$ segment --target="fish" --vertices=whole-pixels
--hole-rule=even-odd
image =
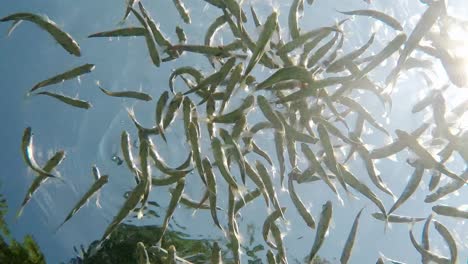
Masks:
[[[146,30],[146,31],[145,35],[144,35],[149,54],[152,62],[156,67],[160,67],[161,61],[160,56],[156,46],[155,40],[152,34],[152,32],[148,23],[136,10],[131,7],[130,8],[131,11],[140,23]]]
[[[194,92],[201,91],[209,91],[209,95],[213,93],[215,88],[225,80],[231,70],[234,66],[236,61],[236,57],[232,57],[222,65],[220,69],[214,73],[200,81],[195,88],[193,88],[183,94],[186,95]],[[205,100],[201,101],[204,103],[208,97],[206,95]],[[203,103],[199,103],[199,105],[201,104]]]
[[[363,144],[359,144],[355,144],[356,148],[363,161],[366,168],[368,174],[373,184],[382,191],[387,194],[394,198],[395,196],[393,193],[382,180],[382,178],[377,173],[375,170],[375,166],[373,161],[370,158],[369,151],[365,148]]]
[[[168,91],[164,91],[160,96],[156,104],[155,113],[155,118],[156,126],[157,126],[164,141],[167,142],[167,140],[165,136],[163,127],[162,123],[163,119],[163,112],[169,98],[169,93]],[[185,105],[185,101],[184,99],[184,103]]]
[[[383,221],[387,221],[391,223],[408,223],[410,224],[416,222],[424,221],[427,218],[415,217],[411,217],[399,215],[391,214],[393,215],[387,214],[386,218],[382,213],[373,213],[372,215],[375,219]]]
[[[272,249],[268,249],[267,253],[266,254],[267,259],[268,263],[269,264],[277,264],[274,254],[271,250]]]
[[[251,202],[257,198],[259,195],[260,197],[261,191],[257,188],[249,192],[244,195],[243,199],[238,200],[235,204],[234,209],[234,214],[237,215],[239,210],[243,208],[245,205]]]
[[[237,191],[231,186],[229,186],[228,191],[228,231],[229,229],[228,235],[230,239],[230,246],[234,259],[234,263],[239,264],[240,264],[240,243],[239,238],[238,227],[234,212],[235,200],[235,193],[233,192]]]
[[[404,143],[397,139],[391,143],[380,148],[373,149],[369,154],[369,158],[374,159],[381,159],[395,154],[401,151],[406,147]],[[418,128],[411,132],[411,135],[417,138],[421,136],[429,127],[430,123],[425,122],[420,126]]]
[[[266,187],[261,177],[250,165],[246,160],[245,164],[246,168],[246,172],[247,176],[251,179],[260,191],[261,192],[263,196],[267,207],[269,207],[269,202],[270,198],[269,195],[269,191],[267,191]]]
[[[262,25],[258,18],[257,14],[253,6],[251,4],[250,9],[251,13],[254,23],[255,27],[258,28]]]
[[[300,35],[300,31],[298,25],[298,9],[301,4],[303,4],[303,0],[294,0],[291,5],[288,16],[288,24],[290,35],[293,40],[299,37]]]
[[[225,16],[223,15],[218,17],[209,25],[205,34],[204,41],[204,45],[207,46],[212,46],[212,40],[217,31],[221,29],[227,21]]]
[[[326,43],[315,51],[311,57],[309,57],[306,64],[307,68],[312,68],[310,67],[316,66],[320,59],[322,59],[334,45],[336,42],[339,36],[342,36],[342,32],[338,31],[336,31],[334,37],[331,39]]]
[[[162,226],[161,227],[161,231],[160,236],[157,243],[155,244],[160,244],[162,240],[164,237],[165,232],[168,226],[170,220],[178,205],[185,187],[185,178],[182,178],[178,180],[178,181],[175,188],[171,193],[171,197]]]
[[[262,235],[264,240],[268,245],[274,249],[277,249],[277,245],[272,244],[268,239],[268,235],[271,229],[271,227],[275,220],[277,219],[284,214],[287,208],[286,207],[282,207],[278,209],[269,214],[267,218],[265,220],[263,224],[262,231]]]
[[[432,214],[427,217],[425,222],[423,228],[421,243],[423,248],[427,250],[431,249],[430,248],[429,235],[429,227],[433,217],[433,214]],[[422,261],[424,263],[426,263],[425,259],[423,256]]]
[[[355,75],[355,79],[360,79],[376,67],[378,66],[389,57],[398,50],[399,50],[401,46],[405,43],[406,43],[407,38],[406,34],[402,33],[400,33],[393,39],[388,43],[386,47],[376,54],[368,64],[361,71],[356,77]]]
[[[191,23],[191,19],[189,13],[185,6],[181,0],[173,0],[173,2],[179,14],[184,22],[184,23],[189,24]]]
[[[221,174],[226,181],[233,189],[237,191],[239,188],[236,181],[235,180],[230,172],[228,167],[227,164],[226,156],[221,142],[218,137],[214,137],[211,142],[211,146],[216,163],[218,168],[221,173]]]
[[[233,154],[234,158],[238,164],[241,177],[243,184],[245,185],[246,174],[245,161],[239,145],[232,137],[227,130],[221,128],[219,131],[221,133],[219,133],[221,137],[228,146],[232,149],[231,153]]]
[[[214,46],[196,45],[180,44],[178,45],[173,45],[168,48],[167,51],[175,51],[180,52],[184,51],[202,54],[205,55],[219,57],[229,57],[233,55],[230,53],[230,49],[234,47],[221,46]],[[241,43],[239,41],[235,41],[233,45],[234,45],[237,45]],[[234,50],[238,48],[235,46]]]
[[[224,97],[219,110],[218,115],[221,115],[225,108],[229,100],[233,94],[236,86],[241,80],[243,69],[243,64],[242,62],[237,65],[236,65],[232,71],[231,75],[227,84],[225,92]]]
[[[162,122],[162,126],[164,130],[165,129],[173,122],[176,115],[176,113],[182,104],[184,99],[184,95],[181,93],[177,93],[172,99],[169,104],[166,114]]]
[[[398,208],[415,192],[419,185],[424,174],[424,167],[422,163],[416,162],[414,172],[408,181],[407,185],[398,199],[391,208],[388,212],[389,215]]]
[[[139,0],[126,0],[126,8],[124,16],[121,22],[119,23],[124,23],[125,21],[128,17],[131,11],[131,10],[135,3],[139,2]]]
[[[284,128],[283,124],[281,120],[273,109],[268,101],[264,96],[260,95],[259,95],[256,100],[259,107],[261,111],[266,118],[273,126],[279,133],[283,133],[284,135]]]
[[[146,188],[146,182],[141,180],[133,190],[132,190],[122,206],[114,217],[111,223],[107,227],[103,235],[101,240],[106,240],[122,221],[134,210],[138,203],[142,200],[145,193]]]
[[[380,21],[398,31],[402,31],[404,29],[403,28],[400,23],[396,19],[389,15],[385,13],[376,10],[366,9],[368,10],[363,10],[343,11],[338,11],[337,9],[337,12],[347,15],[356,16],[366,16],[371,17]]]
[[[285,137],[284,133],[277,131],[275,131],[274,136],[275,148],[279,166],[280,174],[280,185],[283,186],[285,171],[286,171],[284,155],[284,145]]]
[[[365,52],[373,43],[375,37],[375,33],[373,33],[369,39],[364,45],[357,49],[337,59],[327,66],[326,71],[327,72],[336,73],[345,69],[345,66],[353,61]]]
[[[164,47],[170,47],[172,44],[170,42],[163,34],[160,30],[159,27],[150,15],[148,11],[146,10],[141,1],[138,2],[138,3],[141,13],[148,24],[150,30],[155,41],[159,46]],[[172,57],[177,57],[177,55],[175,54],[170,54],[172,53],[168,54]]]
[[[379,251],[379,255],[381,256],[381,260],[382,258],[385,262],[389,262],[393,264],[406,264],[406,263],[392,259],[389,258],[385,256],[380,252]]]
[[[177,26],[176,29],[176,34],[178,38],[179,42],[180,43],[182,44],[186,42],[187,41],[187,37],[183,29],[179,26]]]
[[[222,263],[222,261],[221,250],[218,243],[216,242],[214,242],[211,251],[211,256],[210,258],[211,262],[209,263],[214,264],[218,264]]]
[[[434,170],[431,175],[431,178],[429,184],[429,191],[433,191],[438,185],[440,181],[441,177],[441,172]]]
[[[266,191],[267,192],[271,202],[276,210],[280,209],[281,207],[278,199],[271,179],[269,174],[267,170],[263,164],[257,160],[255,165],[259,175],[265,187]],[[284,216],[281,217],[284,218]]]
[[[31,88],[30,93],[40,88],[51,85],[59,83],[65,80],[69,80],[77,77],[91,72],[95,69],[95,65],[93,64],[85,64],[80,66],[79,66],[69,70],[42,81],[36,84]]]
[[[71,35],[59,28],[55,22],[51,20],[46,16],[42,16],[37,14],[31,13],[15,13],[4,17],[0,18],[0,22],[15,21],[28,21],[33,23],[49,33],[66,51],[75,56],[80,57],[81,53],[80,47],[76,41]]]
[[[34,179],[27,191],[27,192],[24,198],[16,215],[17,220],[20,216],[21,216],[24,209],[28,202],[31,200],[32,196],[42,184],[46,182],[49,177],[46,175],[42,174],[38,174]],[[62,151],[57,151],[46,163],[42,169],[44,171],[48,173],[49,173],[55,168],[64,160],[65,156],[65,151],[61,150]]]
[[[319,176],[330,188],[338,197],[339,201],[341,199],[338,192],[337,191],[336,187],[333,182],[332,183],[329,176],[328,176],[313,152],[305,143],[301,143],[301,150],[305,157],[309,163],[309,166],[315,169],[315,170]]]
[[[457,246],[452,234],[451,233],[448,228],[436,220],[433,220],[433,221],[435,228],[443,238],[447,244],[449,248],[450,254],[450,263],[457,263],[458,253]]]
[[[358,213],[355,218],[351,229],[341,255],[340,260],[340,264],[344,264],[348,263],[353,248],[358,227],[361,214],[364,208],[362,208]]]
[[[163,173],[173,176],[178,177],[183,177],[194,169],[189,169],[179,170],[176,168],[169,167],[165,162],[164,160],[159,154],[155,148],[155,147],[152,141],[149,138],[145,140],[148,141],[148,145],[149,145],[148,149],[150,158],[154,161],[154,166]]]
[[[294,39],[278,48],[277,53],[277,54],[288,53],[301,46],[310,39],[315,37],[320,36],[326,37],[330,32],[337,31],[337,27],[322,27],[320,28],[311,30],[300,35]]]
[[[113,30],[100,32],[89,35],[88,38],[105,37],[135,37],[144,36],[146,33],[146,29],[142,27],[130,27],[126,28],[121,28]]]
[[[60,94],[43,91],[45,92],[39,92],[34,95],[46,95],[57,99],[71,106],[78,107],[76,108],[88,109],[92,107],[92,104],[87,101],[82,100],[70,97]]]
[[[245,116],[248,111],[254,106],[255,102],[255,96],[253,95],[248,95],[244,100],[240,106],[234,110],[228,113],[220,115],[216,115],[212,117],[210,121],[216,123],[235,123],[241,116]]]
[[[98,84],[99,89],[105,94],[109,96],[115,97],[119,97],[130,98],[136,99],[144,101],[150,101],[153,99],[152,98],[149,94],[141,92],[133,91],[125,91],[113,92],[106,89],[105,89],[99,85]]]
[[[279,258],[281,263],[283,263],[287,264],[288,262],[287,260],[285,248],[284,248],[282,239],[281,234],[281,232],[276,224],[273,222],[270,227],[271,232],[276,243],[276,245],[278,252],[278,258]]]
[[[424,202],[427,203],[431,203],[436,201],[444,197],[449,194],[454,192],[461,188],[465,185],[465,181],[457,180],[456,181],[455,179],[450,182],[440,187],[434,192],[426,196]],[[465,171],[460,177],[465,180],[468,180],[468,170],[465,170]]]
[[[92,167],[92,173],[95,180],[96,181],[98,181],[101,176],[101,174],[98,167],[94,164]],[[98,208],[102,208],[102,206],[100,204],[100,191],[97,191],[96,198],[96,205]]]
[[[388,136],[389,136],[389,134],[387,130],[380,124],[375,120],[368,110],[364,108],[361,104],[352,99],[351,98],[342,96],[338,99],[340,104],[342,104],[346,106],[354,111],[360,115],[362,115],[365,120],[370,124]]]
[[[411,242],[415,248],[421,255],[423,257],[428,260],[430,260],[436,263],[446,264],[450,263],[450,260],[446,258],[436,254],[430,251],[426,250],[418,244],[414,237],[412,230],[410,230],[409,233]]]
[[[243,116],[240,118],[235,122],[231,132],[231,136],[235,141],[239,141],[241,134],[246,130],[247,126],[247,120],[245,116]]]
[[[180,257],[175,254],[176,251],[174,246],[173,245],[169,246],[168,250],[166,250],[159,245],[154,245],[149,248],[150,252],[158,256],[159,256],[163,255],[162,260],[166,260],[170,255],[171,254],[178,263],[189,264],[193,264],[193,263],[185,259]],[[172,246],[174,247],[174,248],[170,250],[174,253],[169,252],[169,248]]]
[[[32,170],[40,175],[48,177],[57,178],[57,177],[46,171],[38,165],[34,157],[33,135],[32,128],[30,127],[26,127],[23,133],[21,148],[22,152],[23,159],[26,163]]]
[[[139,143],[140,141],[139,150],[139,156],[141,171],[140,179],[144,184],[145,189],[141,201],[141,207],[137,216],[140,220],[143,215],[143,209],[145,206],[152,188],[152,184],[151,167],[148,162],[148,158],[150,154],[149,152],[155,152],[152,144],[151,139],[143,135],[139,136]]]
[[[442,173],[453,179],[458,180],[465,181],[461,177],[450,171],[443,164],[439,162],[423,147],[418,143],[417,138],[411,135],[404,131],[397,129],[395,132],[400,140],[418,156],[423,164],[426,168],[434,168],[438,170]]]
[[[317,227],[317,231],[316,234],[312,248],[308,257],[308,264],[312,264],[327,235],[329,230],[329,226],[332,218],[332,205],[331,201],[328,201],[322,206],[322,210],[319,222]]]
[[[288,153],[288,157],[291,167],[293,168],[297,167],[297,163],[296,144],[295,140],[291,137],[289,135],[285,134],[286,145]]]
[[[454,207],[443,205],[437,205],[432,207],[432,211],[439,215],[453,217],[457,218],[461,218],[468,219],[468,211],[465,211]]]
[[[208,120],[212,119],[213,116],[216,110],[216,103],[213,97],[213,96],[208,95],[207,99],[206,100],[206,115]],[[209,137],[211,138],[214,136],[215,132],[215,126],[213,122],[207,122],[207,128]]]
[[[176,249],[174,245],[170,245],[167,251],[168,253],[165,263],[166,264],[176,264],[177,262],[176,253]]]
[[[241,7],[242,1],[241,3],[237,3],[239,2],[235,0],[225,0],[223,1],[227,9],[228,10],[235,16],[238,22],[238,25],[241,25],[241,22],[247,22],[247,18],[242,8]]]
[[[195,124],[191,121],[188,128],[189,140],[189,141],[191,148],[192,157],[200,177],[202,181],[205,185],[207,185],[207,181],[205,177],[205,173],[204,168],[205,166],[202,165],[201,151],[198,139],[199,137],[196,128]]]
[[[335,157],[333,146],[330,140],[327,128],[322,123],[318,123],[320,124],[317,124],[317,130],[319,135],[320,141],[321,144],[325,152],[326,157],[329,162],[328,161],[328,165],[326,162],[327,167],[335,174],[339,182],[346,192],[348,193],[347,186],[346,188],[346,184],[344,181],[338,166],[337,165],[338,163]]]
[[[278,70],[265,80],[257,85],[255,89],[258,90],[266,89],[277,83],[284,81],[291,80],[297,80],[306,83],[313,83],[314,81],[311,73],[306,69],[302,67],[298,66],[288,66],[290,67],[285,67]]]
[[[97,180],[96,180],[90,188],[75,205],[66,217],[64,221],[58,226],[56,230],[60,229],[63,225],[77,213],[91,198],[108,182],[109,176],[107,175],[103,175]]]
[[[293,179],[293,175],[291,172],[288,177],[288,188],[291,199],[297,210],[302,218],[306,224],[308,226],[313,229],[315,229],[316,224],[314,219],[310,212],[307,209],[302,202],[300,198],[296,193],[294,188]]]
[[[432,27],[438,19],[445,11],[445,1],[432,1],[432,2],[423,14],[417,23],[415,27],[405,42],[404,48],[400,53],[397,63],[395,67],[388,76],[386,80],[386,84],[394,83],[398,75],[407,59],[411,53],[416,47],[420,41]]]
[[[366,197],[376,205],[380,210],[383,216],[386,217],[387,215],[385,208],[382,202],[375,193],[373,193],[371,189],[366,185],[363,183],[355,176],[349,171],[348,171],[344,165],[339,164],[343,177],[347,184],[359,192]]]
[[[250,74],[256,64],[259,62],[266,50],[266,47],[274,33],[276,29],[278,22],[278,13],[274,11],[269,15],[259,36],[255,48],[252,52],[252,56],[248,63],[242,78],[243,79]]]
[[[132,149],[131,143],[130,136],[127,131],[124,130],[121,135],[121,148],[124,160],[127,165],[127,166],[134,175],[137,185],[140,180],[139,178],[141,174],[141,171],[136,167],[135,163],[131,149]]]
[[[144,244],[142,243],[144,242],[138,242],[136,245],[136,251],[135,249],[137,261],[138,264],[150,264],[148,253]]]

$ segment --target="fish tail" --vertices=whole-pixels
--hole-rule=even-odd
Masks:
[[[387,213],[385,216],[384,234],[386,234],[387,230],[388,229],[390,228],[389,221],[389,216]]]
[[[16,220],[14,221],[18,221],[18,220],[21,216],[23,212],[24,208],[24,206],[21,206],[21,207],[18,211],[16,215]]]

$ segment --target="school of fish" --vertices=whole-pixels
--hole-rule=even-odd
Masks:
[[[164,67],[164,63],[194,53],[205,55],[214,71],[206,73],[190,65],[174,69],[168,80],[168,88],[157,96],[153,127],[143,127],[129,108],[129,117],[135,125],[136,137],[132,138],[132,131],[122,131],[121,141],[122,161],[135,178],[134,188],[125,197],[125,201],[102,235],[102,241],[106,240],[119,225],[134,212],[143,217],[147,206],[157,203],[148,199],[151,192],[161,186],[172,186],[167,196],[168,204],[158,245],[137,244],[138,263],[151,263],[148,250],[156,250],[165,256],[164,263],[192,263],[179,256],[173,244],[163,249],[165,232],[180,203],[194,210],[205,209],[210,212],[213,223],[225,236],[229,246],[228,261],[244,264],[238,219],[244,206],[260,197],[272,211],[265,219],[261,233],[268,249],[264,257],[268,263],[288,263],[288,254],[282,239],[281,223],[286,220],[285,211],[276,189],[286,188],[294,208],[288,209],[303,220],[303,229],[311,229],[314,239],[305,263],[313,263],[327,238],[337,205],[345,204],[357,196],[368,200],[372,204],[356,212],[355,219],[349,218],[350,231],[340,255],[340,263],[353,263],[353,247],[358,243],[360,218],[371,217],[380,220],[385,228],[390,223],[418,225],[424,221],[422,240],[418,242],[411,227],[408,238],[421,257],[422,263],[459,263],[457,243],[449,226],[443,224],[444,218],[468,219],[468,209],[443,204],[442,198],[466,186],[468,179],[468,132],[458,122],[468,110],[468,100],[448,110],[444,90],[452,85],[462,89],[468,87],[468,78],[454,66],[457,58],[444,46],[436,41],[434,35],[443,35],[447,22],[456,19],[449,15],[444,0],[420,1],[427,6],[412,31],[405,33],[399,21],[386,13],[376,10],[336,10],[348,18],[334,24],[304,32],[299,26],[300,20],[315,1],[293,0],[287,15],[287,27],[280,25],[278,11],[272,10],[263,22],[253,7],[235,0],[203,0],[221,13],[207,29],[204,44],[191,44],[181,25],[174,27],[179,41],[174,43],[166,37],[141,1],[129,0],[126,4],[123,20],[119,24],[119,28],[91,34],[88,38],[111,37],[137,37],[145,40],[149,60],[156,67]],[[411,109],[413,113],[427,111],[432,115],[413,131],[388,131],[357,97],[355,91],[373,94],[386,106],[392,107],[392,92],[399,76],[410,69],[429,67],[420,57],[421,52],[442,62],[450,82],[444,87],[434,88]],[[342,26],[353,16],[379,21],[395,34],[381,50],[366,57],[362,56],[375,42],[373,32],[357,50],[348,51],[342,48],[347,36]],[[46,181],[63,180],[54,174],[66,154],[66,150],[57,151],[42,167],[35,159],[32,127],[26,127],[20,147],[26,164],[37,175],[30,187],[18,212],[18,218],[35,192]],[[36,83],[27,95],[47,95],[71,106],[92,111],[91,102],[46,90],[49,86],[90,73],[97,67],[93,64],[83,64]],[[79,57],[81,53],[79,44],[48,17],[30,13],[16,13],[0,18],[0,22],[13,22],[9,35],[22,20],[32,22],[48,33],[69,53]],[[391,190],[376,167],[376,161],[388,158],[407,149],[413,156],[405,162],[414,170],[400,195]],[[183,123],[187,150],[185,163],[175,167],[168,166],[154,139],[160,136],[166,144],[170,126],[179,121]],[[398,215],[398,209],[421,187],[423,177],[430,177],[429,190],[424,202],[433,204],[430,216]],[[295,185],[308,183],[311,189],[321,180],[337,200],[315,201],[322,206],[320,215],[312,215],[303,196],[296,192]],[[101,175],[97,166],[92,167],[94,181],[57,228],[61,228],[94,196],[98,207],[100,191],[112,179],[112,175]],[[376,132],[394,136],[392,142],[372,149],[367,146],[361,138],[366,123]],[[97,82],[96,93],[139,100],[143,103],[152,103],[154,95],[139,91],[110,91]],[[451,253],[447,256],[439,255],[429,246],[428,227],[432,223]],[[192,181],[197,173],[206,191],[201,201],[192,201],[184,192],[185,185]],[[372,79],[372,71],[393,57],[398,59],[383,85]],[[218,31],[226,25],[234,40],[221,46],[212,45]],[[356,156],[362,161],[363,169],[369,175],[355,175],[345,163]],[[191,24],[190,12],[181,0],[174,0],[174,6],[185,24]],[[459,155],[465,163],[465,171],[453,171],[445,165],[453,155]],[[267,134],[271,135],[274,153],[261,148],[256,139]],[[210,263],[223,263],[221,246],[214,241]],[[254,73],[263,66],[273,73],[259,80]],[[227,192],[228,209],[220,208],[219,197]],[[381,256],[375,263],[404,263]],[[379,197],[389,195],[395,203],[388,206]],[[257,39],[247,30],[253,27],[260,29]],[[138,24],[127,25],[129,16],[134,16]],[[281,29],[289,32],[288,39],[282,39]],[[178,77],[184,82],[185,88],[175,82]],[[343,149],[348,150],[344,158],[338,153]],[[368,177],[372,185],[364,183],[363,177]],[[429,133],[431,140],[421,141]],[[279,174],[279,178],[272,178],[273,173]],[[249,7],[252,21],[246,11]]]

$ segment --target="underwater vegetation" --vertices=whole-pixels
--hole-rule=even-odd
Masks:
[[[204,56],[210,68],[209,72],[194,65],[176,67],[167,78],[167,87],[160,94],[131,90],[113,91],[96,82],[96,94],[126,99],[153,106],[151,126],[143,125],[132,108],[126,109],[134,131],[120,131],[120,156],[113,155],[111,160],[133,175],[134,184],[98,240],[82,253],[85,263],[330,263],[318,256],[332,229],[336,212],[359,198],[370,203],[347,218],[350,233],[340,234],[345,242],[335,255],[342,264],[353,263],[353,250],[364,227],[359,225],[363,218],[379,219],[386,234],[392,232],[390,225],[409,225],[408,238],[423,263],[461,263],[459,243],[451,227],[444,222],[446,218],[461,222],[468,218],[467,206],[446,204],[441,200],[467,186],[468,132],[463,120],[468,108],[468,99],[453,107],[446,95],[448,88],[464,94],[468,85],[468,58],[454,52],[466,43],[450,35],[452,26],[468,30],[468,22],[451,16],[444,0],[422,1],[425,10],[411,29],[387,13],[377,10],[337,10],[345,19],[329,25],[305,30],[299,24],[314,7],[314,1],[292,0],[285,18],[273,7],[264,18],[256,12],[255,6],[233,0],[201,0],[220,14],[206,29],[203,43],[193,43],[182,25],[173,25],[178,41],[169,39],[146,7],[146,1],[129,0],[117,27],[90,34],[89,38],[132,37],[144,40],[148,60],[157,72],[171,62],[187,56]],[[371,94],[387,114],[405,102],[393,101],[393,95],[408,72],[419,71],[427,87],[424,96],[414,104],[410,114],[427,113],[425,119],[414,125],[415,130],[391,129],[383,122],[384,117],[370,110],[367,99]],[[19,218],[37,190],[47,181],[64,182],[57,172],[69,150],[57,150],[44,165],[35,160],[34,127],[25,127],[20,146],[25,165],[36,175],[17,213]],[[80,111],[93,111],[97,102],[50,91],[51,86],[92,74],[99,65],[91,62],[56,72],[54,76],[39,81],[28,91],[27,96],[46,95]],[[75,39],[46,16],[25,12],[6,15],[0,21],[13,23],[8,36],[24,21],[33,23],[54,39],[74,60],[84,52]],[[179,210],[208,212],[212,222],[207,223],[224,237],[220,240],[181,238],[170,227],[175,224],[173,216]],[[107,205],[100,200],[101,191],[113,181],[112,176],[92,166],[94,182],[70,210],[56,230],[60,229],[93,199],[99,209]],[[353,50],[347,44],[349,33],[343,29],[353,18],[378,22],[390,32],[390,39],[378,39],[378,32],[368,32],[368,37]],[[268,209],[261,230],[262,244],[254,245],[239,226],[239,220],[251,217],[242,211],[257,200]],[[408,159],[399,162],[413,171],[397,192],[376,163],[409,152]],[[292,248],[283,239],[294,227],[306,230],[304,236],[314,236],[307,256],[291,256],[287,251]],[[428,216],[402,214],[400,209],[419,189],[427,193],[422,203],[432,204],[432,213]],[[178,154],[184,161],[176,166],[166,160],[162,145],[171,146],[169,135],[177,128],[183,130],[177,140],[187,147]],[[313,201],[314,215],[301,185],[311,192],[326,192],[332,195],[320,201]],[[174,0],[174,7],[186,25],[194,22],[182,0]],[[366,142],[367,131],[392,140],[374,147]],[[124,221],[137,222],[150,217],[161,218],[161,226],[134,226]],[[431,245],[430,239],[437,236],[443,239],[450,254],[443,255]],[[437,64],[448,81],[442,86],[435,86],[432,75]],[[163,192],[168,206],[163,211],[150,195]],[[200,200],[193,200],[185,190],[196,186],[204,190]],[[300,219],[302,226],[285,227],[291,214]],[[385,257],[382,252],[380,258],[368,263],[404,263]],[[24,246],[38,252],[35,242],[28,237]],[[451,165],[455,159],[465,164],[463,171]],[[390,70],[380,79],[382,66]],[[357,163],[364,173],[357,173],[353,168]],[[415,226],[424,228],[421,235],[414,230]],[[425,177],[431,177],[428,186],[423,185]],[[43,260],[42,254],[37,253],[33,258]],[[217,44],[222,32],[224,44]],[[286,200],[279,192],[288,192]],[[429,233],[430,225],[438,232]]]
[[[46,264],[45,258],[39,247],[36,242],[32,236],[28,235],[23,238],[23,243],[19,242],[13,238],[7,225],[5,221],[5,216],[8,210],[8,206],[6,200],[0,192],[0,260],[4,263],[13,263],[36,264]]]

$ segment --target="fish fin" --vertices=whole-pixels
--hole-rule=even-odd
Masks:
[[[95,200],[96,207],[100,208],[101,210],[102,207],[100,203],[100,192],[98,192],[96,198],[96,202]]]
[[[17,27],[21,24],[23,20],[15,20],[12,24],[10,28],[8,29],[6,37],[8,38]]]

